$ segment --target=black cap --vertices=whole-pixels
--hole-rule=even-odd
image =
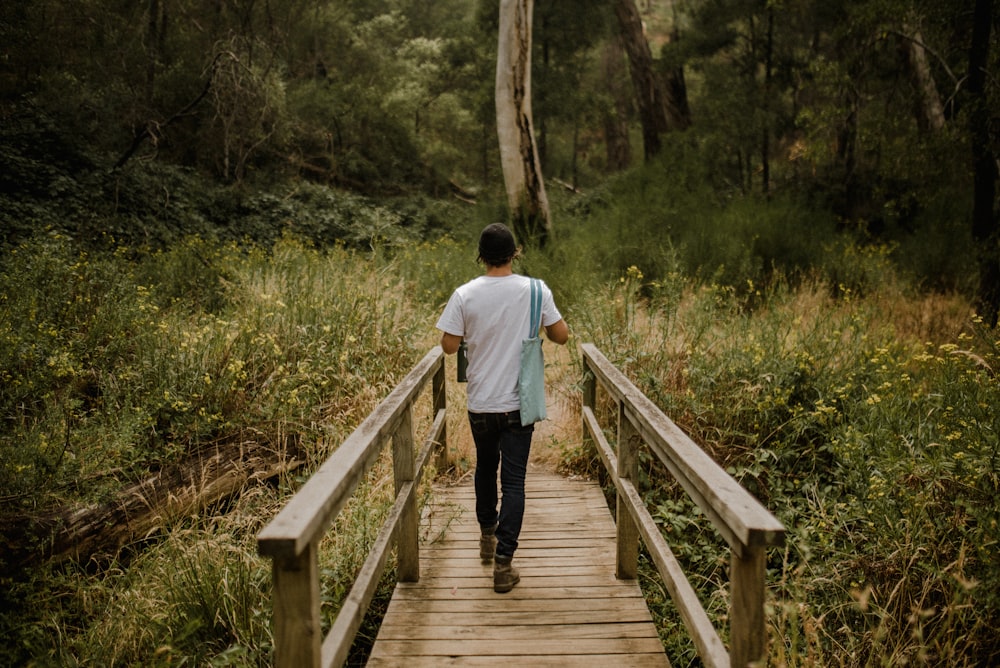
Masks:
[[[517,252],[514,236],[506,225],[499,223],[495,223],[488,226],[482,231],[479,242],[479,257],[489,265],[498,266],[505,264],[515,256]]]

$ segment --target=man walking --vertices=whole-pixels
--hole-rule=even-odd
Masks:
[[[467,398],[470,426],[476,448],[475,490],[477,519],[481,529],[480,555],[484,562],[494,561],[494,590],[499,593],[509,592],[519,581],[519,575],[512,565],[524,514],[524,485],[534,425],[521,426],[518,380],[521,343],[530,328],[530,278],[513,273],[512,263],[520,255],[513,236],[505,225],[497,223],[485,227],[480,236],[478,260],[485,265],[485,274],[454,290],[436,325],[442,331],[441,346],[445,353],[454,354],[464,340],[467,346]],[[549,340],[562,345],[568,340],[569,330],[554,302],[551,290],[542,282],[541,323]],[[502,495],[499,499],[496,485],[498,468]]]

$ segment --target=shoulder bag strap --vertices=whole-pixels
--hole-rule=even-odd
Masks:
[[[538,337],[541,324],[542,291],[538,279],[530,279],[531,297],[531,304],[530,325],[529,338],[534,338]]]

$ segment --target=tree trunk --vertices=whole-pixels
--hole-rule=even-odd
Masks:
[[[946,125],[942,102],[928,62],[922,35],[914,19],[904,21],[901,48],[906,66],[916,93],[915,113],[919,129],[923,131],[939,131]]]
[[[501,0],[500,7],[495,97],[498,136],[501,162],[514,231],[520,241],[545,246],[550,230],[550,213],[532,124],[531,101],[531,49],[533,0]]]
[[[660,82],[662,86],[662,93],[668,118],[668,125],[675,130],[683,130],[689,127],[692,122],[687,93],[684,71],[682,66],[678,66],[671,70],[667,71]],[[674,28],[670,34],[670,41],[673,42],[679,39],[679,32],[677,28],[679,21],[674,4]]]
[[[606,168],[608,172],[619,172],[630,166],[632,157],[628,129],[628,121],[629,103],[627,94],[621,83],[625,55],[620,38],[608,40],[602,57],[604,77],[611,104],[606,107],[603,120],[606,150]]]
[[[645,36],[642,21],[634,0],[616,0],[615,9],[625,50],[629,58],[630,70],[643,132],[644,154],[647,160],[658,154],[662,147],[660,135],[672,129],[686,129],[691,122],[682,67],[675,69],[664,82],[655,69],[652,54]]]
[[[660,135],[668,130],[667,115],[653,63],[652,55],[644,34],[641,18],[633,0],[616,0],[615,8],[624,47],[629,59],[631,77],[641,123],[644,146],[644,154],[647,161],[654,157],[660,152],[662,147]]]
[[[149,0],[147,8],[147,28],[146,45],[147,53],[145,91],[145,103],[148,109],[152,109],[155,90],[156,73],[160,56],[159,49],[161,42],[159,31],[160,5],[158,0]]]
[[[0,525],[0,561],[8,568],[19,567],[47,559],[57,562],[72,559],[85,563],[94,558],[113,557],[125,546],[142,540],[182,518],[189,517],[238,492],[250,482],[265,480],[295,469],[303,463],[294,444],[285,452],[276,451],[274,447],[255,443],[229,445],[193,455],[182,465],[155,473],[148,478],[121,491],[116,500],[84,507],[63,509],[40,515],[6,518]]]
[[[993,14],[993,0],[976,0],[973,19],[973,29],[969,57],[968,90],[970,96],[969,113],[969,128],[972,145],[974,177],[972,231],[977,247],[979,276],[978,303],[980,314],[990,326],[996,326],[1000,309],[1000,241],[995,204],[998,169],[990,141],[990,110],[985,88],[990,36]]]
[[[769,163],[771,137],[770,133],[771,117],[771,104],[773,72],[774,24],[774,10],[769,6],[767,10],[767,31],[765,43],[764,70],[764,97],[762,106],[764,111],[761,152],[762,170],[762,191],[765,196],[770,196],[770,161]]]

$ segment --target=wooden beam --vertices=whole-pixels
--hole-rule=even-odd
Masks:
[[[419,580],[419,552],[418,515],[415,503],[411,497],[402,510],[402,517],[396,534],[397,554],[397,580],[403,582],[413,582]],[[393,435],[393,458],[395,491],[398,495],[405,485],[415,483],[414,439],[412,413],[412,405],[404,412],[402,421]]]
[[[631,481],[621,481],[621,494],[627,501],[629,510],[633,515],[648,551],[686,627],[691,635],[702,661],[710,668],[727,668],[730,664],[729,655],[683,570],[652,517],[646,509],[641,496]]]
[[[730,587],[731,591],[730,638],[732,661],[733,666],[744,666],[765,659],[767,638],[765,606],[766,560],[766,550],[760,546],[752,549],[748,555],[744,557],[734,553],[731,560]]]
[[[627,509],[627,499],[623,496],[622,483],[636,479],[638,472],[638,450],[641,443],[640,436],[626,415],[624,404],[619,403],[617,435],[618,436],[617,451],[618,473],[616,500],[617,553],[616,576],[620,579],[636,579],[638,570],[638,558],[639,536],[637,527],[632,514]]]
[[[322,645],[322,664],[324,668],[341,666],[347,657],[356,634],[371,603],[388,559],[394,536],[400,531],[402,521],[419,522],[418,516],[406,517],[407,507],[415,507],[418,482],[446,424],[446,412],[442,410],[437,414],[429,435],[415,461],[414,480],[405,482],[398,491],[393,505],[347,597],[341,607]],[[418,532],[415,524],[414,533]]]
[[[318,565],[316,544],[309,544],[306,550],[292,558],[275,558],[272,563],[273,599],[273,614],[275,649],[274,665],[278,668],[319,668],[321,659],[321,641],[322,637],[320,613]]]

